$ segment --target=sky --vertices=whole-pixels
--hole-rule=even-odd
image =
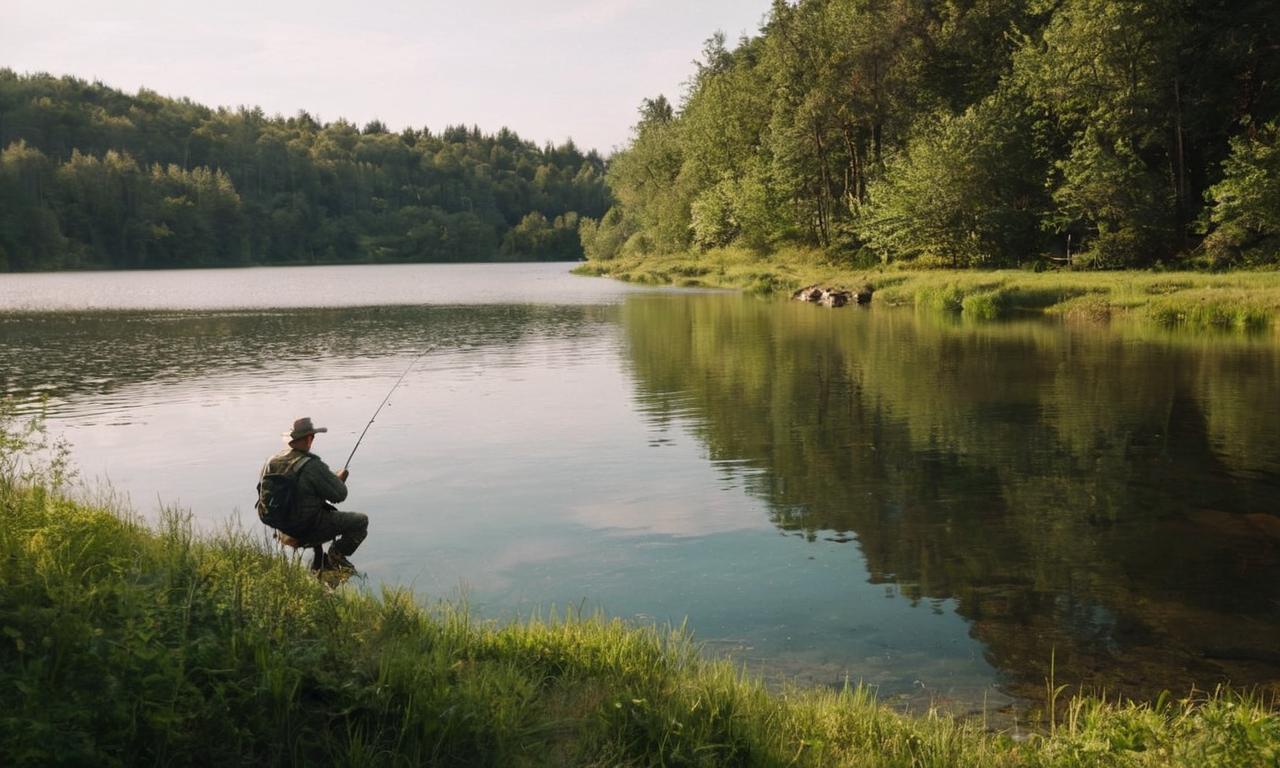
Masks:
[[[627,142],[641,99],[662,94],[677,102],[706,39],[719,29],[731,39],[757,34],[770,0],[446,0],[376,0],[337,2],[322,0],[87,1],[37,0],[6,3],[0,34],[0,65],[22,73],[42,72],[75,76],[132,92],[141,87],[211,106],[259,105],[269,114],[291,115],[303,109],[325,121],[345,118],[361,126],[376,117],[393,130],[467,124],[491,133],[504,126],[539,144],[573,139],[581,148],[609,152]]]

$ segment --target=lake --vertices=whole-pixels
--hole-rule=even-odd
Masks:
[[[1179,696],[1223,682],[1280,692],[1280,349],[1273,337],[1177,334],[1040,320],[979,324],[879,307],[836,310],[712,291],[657,290],[569,274],[565,263],[268,268],[205,271],[0,275],[0,386],[30,413],[46,398],[51,431],[69,438],[83,480],[125,492],[138,512],[154,517],[162,504],[189,508],[198,527],[258,526],[252,510],[257,472],[295,416],[329,427],[314,449],[337,469],[396,378],[408,372],[354,456],[347,508],[371,515],[370,536],[354,557],[369,585],[411,585],[423,601],[464,599],[475,616],[500,621],[573,609],[687,627],[711,654],[727,656],[772,679],[839,686],[845,679],[874,685],[882,699],[918,710],[933,702],[958,712],[994,710],[1041,693],[1052,662],[1056,680],[1149,699],[1166,687]]]

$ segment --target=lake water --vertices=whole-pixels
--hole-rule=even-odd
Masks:
[[[884,700],[972,712],[1040,694],[1053,657],[1058,681],[1143,697],[1228,682],[1280,691],[1280,351],[1274,339],[1149,333],[1041,321],[971,325],[887,309],[829,309],[714,292],[651,290],[567,274],[569,265],[380,266],[0,276],[0,386],[29,411],[47,397],[51,429],[71,440],[82,476],[128,493],[137,511],[154,516],[162,503],[189,506],[199,526],[253,525],[256,472],[296,415],[329,427],[314,447],[336,469],[395,379],[413,365],[353,459],[348,508],[371,515],[370,536],[354,558],[369,582],[411,585],[424,600],[465,598],[475,616],[501,620],[578,607],[645,622],[686,623],[697,640],[771,678],[837,685],[846,679],[874,684]]]

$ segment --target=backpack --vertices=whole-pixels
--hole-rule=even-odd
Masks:
[[[298,480],[301,468],[312,457],[303,455],[281,466],[278,462],[269,460],[264,466],[257,485],[258,499],[256,507],[261,521],[270,527],[287,532],[296,512],[298,492]]]

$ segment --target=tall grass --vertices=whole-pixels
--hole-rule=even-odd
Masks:
[[[528,765],[856,765],[895,766],[1274,765],[1280,758],[1280,720],[1258,699],[1229,692],[1141,706],[1077,697],[1065,702],[1057,728],[1022,741],[935,713],[906,718],[881,707],[867,689],[772,691],[726,664],[707,662],[685,633],[572,613],[503,626],[475,621],[462,606],[424,602],[402,589],[327,588],[259,535],[230,527],[213,536],[194,536],[188,516],[170,509],[151,527],[110,503],[78,502],[51,488],[29,469],[24,476],[0,475],[0,680],[7,695],[0,717],[0,756],[4,765],[109,764]],[[0,434],[12,436],[12,420],[0,419]]]
[[[586,264],[577,270],[580,274],[607,275],[650,284],[701,285],[744,289],[761,293],[789,292],[813,283],[845,287],[868,284],[875,288],[875,303],[912,306],[932,312],[961,313],[971,318],[987,320],[1028,313],[1052,313],[1071,319],[1104,320],[1125,318],[1157,326],[1256,331],[1274,326],[1280,311],[1280,271],[1220,273],[1138,272],[915,270],[892,267],[850,267],[813,250],[785,249],[766,255],[735,249],[721,249],[702,254],[639,257]]]

